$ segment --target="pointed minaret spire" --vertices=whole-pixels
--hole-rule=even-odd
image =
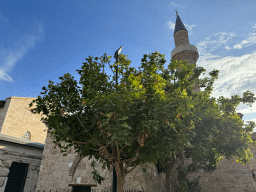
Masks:
[[[187,31],[186,27],[185,27],[178,14],[177,9],[176,12],[177,17],[175,27],[174,34],[179,31],[182,30],[183,30]]]

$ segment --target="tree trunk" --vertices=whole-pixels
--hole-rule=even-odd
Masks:
[[[118,176],[117,179],[117,192],[123,192],[123,188],[125,183],[125,176],[124,176],[120,178]]]
[[[171,192],[170,181],[171,171],[176,163],[178,161],[182,154],[182,152],[178,153],[177,157],[173,156],[175,155],[172,156],[173,159],[169,165],[168,163],[165,167],[165,173],[166,171],[165,178],[165,191],[167,192]]]
[[[123,163],[119,163],[118,161],[115,161],[114,165],[116,173],[117,179],[117,192],[123,192],[123,188],[125,183],[125,175],[126,175],[124,170]],[[117,156],[116,146],[114,145],[112,145],[112,150],[114,155]]]
[[[125,175],[123,165],[122,163],[119,164],[117,160],[115,163],[115,168],[117,176],[117,192],[123,192],[123,188],[125,183]]]
[[[170,175],[171,169],[170,164],[166,166],[166,170],[165,181],[165,185],[164,183],[165,187],[166,192],[171,192],[170,183]]]

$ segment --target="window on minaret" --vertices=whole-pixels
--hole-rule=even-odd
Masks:
[[[22,139],[25,140],[30,141],[31,139],[31,133],[28,131],[27,131],[23,134]]]

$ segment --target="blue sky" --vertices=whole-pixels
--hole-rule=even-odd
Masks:
[[[256,56],[256,23],[255,8],[256,2],[243,0],[223,1],[204,1],[182,0],[178,1],[154,0],[140,1],[136,0],[124,1],[111,0],[77,1],[9,1],[1,2],[0,13],[0,23],[1,27],[0,36],[0,101],[10,96],[27,97],[37,97],[42,90],[43,85],[47,87],[51,79],[55,84],[60,82],[59,77],[69,72],[79,82],[79,75],[75,70],[81,68],[82,64],[88,56],[99,57],[106,53],[111,56],[111,65],[115,61],[113,57],[116,50],[122,45],[122,54],[128,55],[128,59],[132,61],[130,66],[138,68],[144,55],[157,51],[165,55],[166,67],[170,63],[172,51],[175,47],[173,35],[176,18],[175,8],[188,31],[190,43],[198,48],[199,52],[198,66],[204,67],[207,71],[201,78],[206,77],[209,72],[214,69],[219,69],[219,79],[215,81],[212,96],[216,98],[223,96],[228,98],[236,94],[240,96],[248,90],[256,94],[256,66],[255,62]],[[251,107],[244,105],[239,105],[239,112],[244,114],[243,120],[251,120],[256,122],[256,103]],[[112,71],[107,67],[107,74],[112,76]]]

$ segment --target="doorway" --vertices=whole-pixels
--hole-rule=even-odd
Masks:
[[[91,192],[91,186],[73,186],[73,188],[72,192]]]
[[[29,164],[25,163],[23,163],[13,162],[9,170],[9,172],[6,186],[4,192],[23,192],[27,175],[28,171]]]

